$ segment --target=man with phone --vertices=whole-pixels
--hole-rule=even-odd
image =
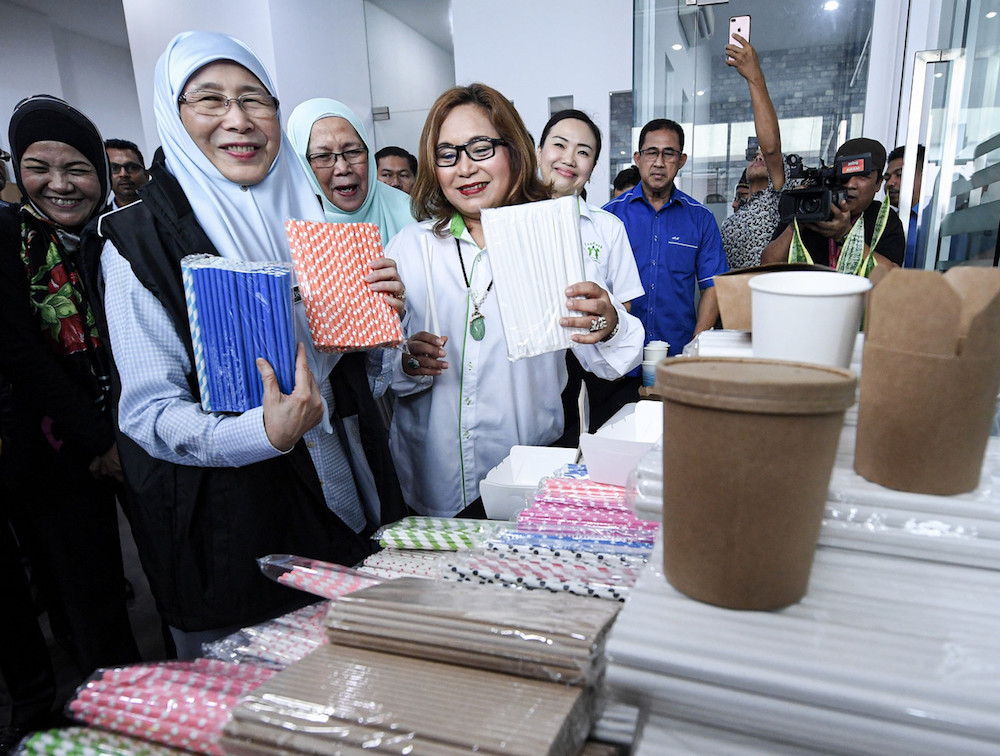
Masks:
[[[780,131],[775,109],[769,95],[757,52],[749,43],[749,16],[731,18],[731,42],[726,48],[727,64],[735,69],[748,83],[756,135],[749,141],[757,143],[753,153],[748,149],[748,164],[745,173],[749,189],[749,196],[738,213],[726,218],[721,227],[721,234],[729,266],[733,269],[754,267],[760,264],[762,251],[768,244],[779,221],[778,200],[787,177],[781,147]],[[740,28],[746,28],[746,37],[739,33]]]

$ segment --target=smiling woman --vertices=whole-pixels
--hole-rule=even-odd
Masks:
[[[323,220],[311,186],[280,129],[278,105],[271,82],[259,59],[241,42],[222,34],[187,32],[173,39],[157,64],[154,107],[165,161],[153,165],[144,200],[103,217],[100,231],[107,240],[102,249],[88,249],[91,272],[104,274],[108,332],[120,378],[119,415],[123,468],[135,502],[130,522],[150,585],[183,657],[200,653],[200,644],[304,603],[305,598],[262,577],[254,559],[268,553],[299,553],[350,565],[369,553],[368,532],[403,515],[403,507],[371,386],[383,392],[392,366],[382,353],[325,354],[314,349],[302,305],[296,305],[295,316],[300,337],[293,390],[283,395],[266,360],[256,361],[264,387],[263,406],[236,415],[202,410],[179,261],[190,253],[209,253],[236,260],[290,262],[284,219]]]
[[[115,478],[121,476],[110,408],[105,395],[109,364],[96,330],[90,299],[78,273],[79,232],[103,207],[109,185],[107,161],[100,133],[89,119],[60,99],[40,94],[19,103],[11,120],[9,134],[18,185],[26,199],[20,207],[0,206],[0,423],[3,433],[0,480],[0,579],[4,591],[1,645],[13,644],[12,653],[0,653],[0,676],[7,681],[13,700],[13,725],[42,724],[55,694],[48,652],[24,578],[24,569],[11,544],[8,531],[12,528],[51,616],[63,616],[75,661],[84,678],[97,666],[110,666],[139,660],[126,612],[124,578],[118,534]]]
[[[390,440],[407,501],[422,514],[451,516],[468,507],[475,514],[480,482],[517,444],[546,445],[557,439],[563,427],[560,393],[566,380],[566,358],[561,351],[509,362],[480,215],[484,209],[548,199],[548,187],[538,177],[534,145],[519,115],[504,95],[480,83],[446,90],[433,105],[421,135],[418,177],[413,191],[414,209],[424,222],[406,227],[391,242],[386,252],[397,259],[408,291],[407,355],[397,366],[392,388],[397,395]],[[605,377],[618,377],[638,363],[642,342],[641,326],[603,289],[597,268],[588,260],[585,280],[567,288],[568,307],[580,315],[563,319],[560,326],[590,328],[588,333],[575,335],[575,352],[586,368]]]

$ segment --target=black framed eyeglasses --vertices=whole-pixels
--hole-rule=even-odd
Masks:
[[[441,167],[450,167],[456,165],[463,151],[471,160],[477,162],[486,160],[494,156],[496,146],[507,145],[506,141],[500,138],[476,137],[461,145],[440,144],[436,147],[434,156],[436,166]]]
[[[341,152],[325,152],[315,153],[307,155],[307,159],[312,167],[317,168],[330,168],[335,166],[338,158],[343,157],[346,163],[352,165],[363,164],[367,159],[367,148],[362,147],[360,148],[355,148]]]
[[[178,103],[189,105],[198,114],[209,116],[221,116],[228,112],[229,107],[232,102],[236,102],[240,109],[249,116],[268,117],[276,115],[279,104],[278,99],[266,94],[252,93],[241,95],[237,97],[228,97],[223,94],[209,91],[182,93],[178,98]]]
[[[641,157],[654,163],[660,155],[665,162],[673,162],[679,159],[683,152],[670,147],[666,147],[662,149],[658,149],[654,147],[649,147],[639,151]]]

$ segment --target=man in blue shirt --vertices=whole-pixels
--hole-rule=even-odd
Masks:
[[[641,177],[640,184],[609,202],[604,209],[619,217],[625,226],[646,294],[632,301],[632,313],[641,320],[646,330],[646,341],[661,340],[669,342],[671,355],[679,354],[695,335],[714,326],[718,316],[718,306],[713,277],[729,270],[718,226],[711,211],[674,186],[675,177],[688,158],[683,152],[684,134],[679,124],[669,119],[655,119],[643,126],[634,158]],[[696,285],[701,291],[701,300],[695,305]]]

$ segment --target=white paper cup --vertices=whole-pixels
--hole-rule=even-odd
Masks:
[[[644,348],[644,361],[658,361],[667,357],[669,347],[669,343],[662,341],[650,341]]]
[[[752,334],[753,354],[755,358],[788,360],[826,365],[848,369],[864,309],[865,295],[872,285],[867,278],[847,274],[812,271],[789,271],[759,275],[748,281],[752,292]]]
[[[642,385],[645,387],[651,387],[655,384],[656,376],[656,368],[660,361],[661,360],[644,360],[642,363]]]

